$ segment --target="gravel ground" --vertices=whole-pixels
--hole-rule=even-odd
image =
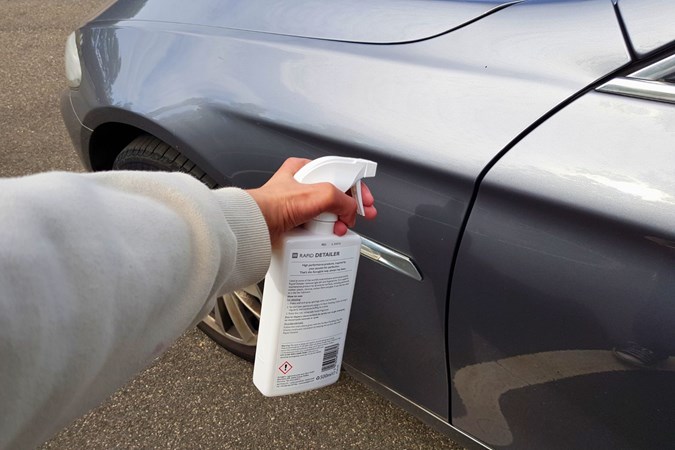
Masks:
[[[97,409],[84,416],[43,446],[51,449],[104,448],[374,448],[400,449],[461,448],[445,437],[374,394],[345,374],[336,385],[317,391],[284,398],[264,399],[251,384],[252,366],[224,351],[198,331],[193,330],[186,333],[166,354]],[[63,53],[65,38],[78,25],[106,2],[99,0],[0,0],[0,78],[6,82],[0,95],[0,176],[16,176],[50,170],[82,171],[62,123],[59,111],[59,95],[64,86]]]

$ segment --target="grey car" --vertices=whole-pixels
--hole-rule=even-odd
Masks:
[[[66,53],[69,86],[62,99],[62,114],[84,166],[93,171],[121,169],[176,170],[190,173],[210,186],[254,187],[264,183],[287,156],[352,155],[378,161],[378,175],[368,183],[377,198],[378,220],[357,225],[363,246],[345,353],[346,369],[392,401],[469,446],[517,448],[671,448],[675,438],[675,234],[675,3],[670,0],[471,1],[407,0],[240,0],[122,0],[114,2],[69,37]],[[222,298],[200,327],[223,346],[249,360],[254,354],[263,285],[256,285]]]

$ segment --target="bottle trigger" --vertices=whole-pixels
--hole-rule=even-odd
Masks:
[[[357,214],[364,216],[365,214],[365,209],[363,203],[362,196],[362,192],[361,181],[357,179],[357,182],[352,186],[350,191],[352,196],[356,201],[357,205]]]

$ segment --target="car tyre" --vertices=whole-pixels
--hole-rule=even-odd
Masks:
[[[182,172],[191,175],[204,183],[210,188],[216,188],[220,186],[194,163],[172,147],[160,140],[150,135],[141,135],[128,144],[116,158],[113,165],[113,170],[134,170],[155,171]]]

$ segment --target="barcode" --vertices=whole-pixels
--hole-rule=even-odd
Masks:
[[[338,354],[339,344],[334,344],[324,348],[323,360],[322,365],[322,372],[330,370],[336,367]]]

